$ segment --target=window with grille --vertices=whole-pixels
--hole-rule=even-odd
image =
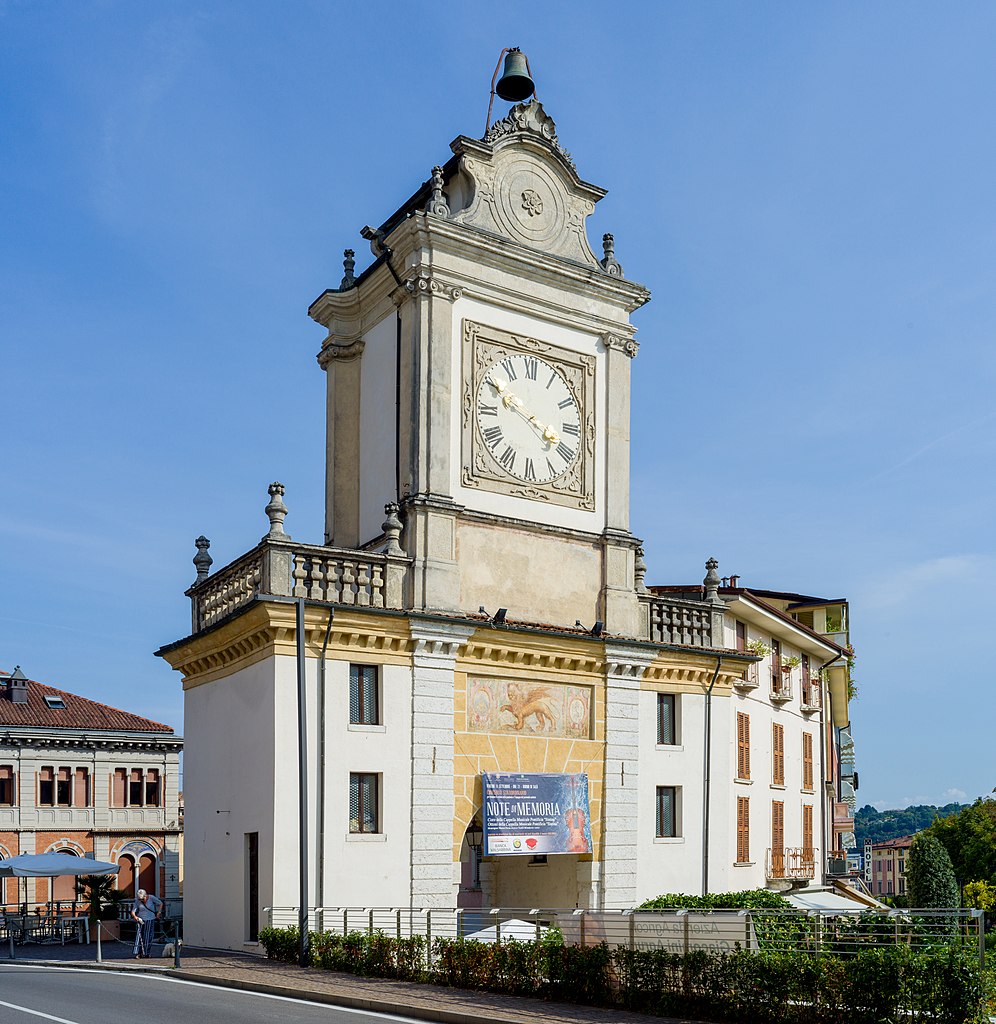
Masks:
[[[678,699],[676,694],[658,693],[657,698],[657,745],[676,745],[678,741],[677,718]]]
[[[785,785],[785,779],[784,726],[775,722],[772,727],[772,782],[776,785]]]
[[[350,773],[350,815],[349,832],[354,833],[379,833],[378,786],[379,776],[374,773]]]
[[[737,779],[750,780],[750,720],[748,714],[737,712]]]
[[[350,665],[350,724],[369,725],[380,725],[378,666],[373,665]]]
[[[809,733],[803,733],[802,737],[803,757],[803,789],[810,790],[814,789],[813,772],[813,736]]]
[[[13,765],[0,765],[0,806],[15,806],[15,777]]]
[[[678,787],[672,786],[657,786],[656,791],[656,837],[661,838],[673,838],[679,836],[678,825]]]
[[[750,828],[749,797],[737,797],[737,849],[736,858],[738,863],[746,863],[750,861],[750,845],[749,834]]]

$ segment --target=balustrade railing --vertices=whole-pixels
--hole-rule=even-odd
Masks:
[[[410,561],[409,557],[264,539],[257,547],[214,574],[194,584],[188,591],[192,604],[192,628],[196,632],[214,625],[261,596],[303,597],[311,600],[373,608],[402,609],[404,599],[404,585]]]
[[[788,848],[772,849],[768,848],[766,862],[766,877],[770,880],[793,879],[814,879],[816,872],[816,850],[812,848]]]
[[[649,639],[653,642],[700,647],[713,647],[713,621],[714,609],[710,604],[669,598],[652,594],[640,596],[642,601],[647,604],[649,613]]]

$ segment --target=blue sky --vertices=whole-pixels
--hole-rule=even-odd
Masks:
[[[305,317],[311,299],[339,280],[344,246],[368,261],[357,229],[384,218],[448,156],[450,139],[483,131],[491,72],[503,45],[527,51],[542,100],[584,178],[611,189],[589,224],[592,240],[612,230],[626,275],[649,285],[655,298],[636,316],[641,344],[633,393],[633,532],[646,539],[650,582],[698,582],[710,554],[745,584],[850,598],[860,697],[852,711],[862,783],[859,800],[888,806],[976,797],[996,786],[992,617],[983,606],[996,571],[996,431],[994,329],[996,325],[996,135],[992,130],[996,6],[990,3],[519,3],[453,5],[63,2],[0,0],[0,378],[2,382],[0,668],[20,663],[31,677],[181,726],[180,680],[151,651],[187,633],[194,536],[208,534],[217,566],[251,546],[264,531],[265,485],[277,478],[287,485],[288,531],[303,541],[322,538],[324,380],[314,358],[324,332]]]

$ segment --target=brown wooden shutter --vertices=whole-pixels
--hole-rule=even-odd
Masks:
[[[780,801],[772,801],[772,847],[773,853],[781,854],[784,850],[784,802]]]
[[[750,724],[749,715],[737,712],[737,778],[746,780],[750,779]]]
[[[746,624],[736,620],[736,650],[740,652],[746,652],[747,636],[747,631]]]
[[[785,785],[784,759],[784,726],[775,722],[772,727],[772,749],[773,785]]]
[[[813,790],[813,739],[812,734],[805,732],[802,737],[803,743],[803,788],[807,790]]]
[[[813,806],[809,804],[803,804],[803,843],[804,859],[808,860],[812,860],[813,854]]]
[[[743,797],[737,797],[737,861],[741,863],[749,862],[750,858],[749,827],[749,798]]]

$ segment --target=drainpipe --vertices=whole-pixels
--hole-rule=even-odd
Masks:
[[[324,881],[325,873],[325,793],[326,769],[326,660],[334,616],[334,609],[330,608],[318,670],[319,684],[318,688],[319,710],[319,764],[318,787],[318,854],[317,877],[317,906],[324,906],[325,902]]]
[[[713,691],[723,660],[721,655],[717,660],[714,673],[706,693],[704,723],[704,765],[703,788],[703,840],[702,871],[702,890],[704,895],[709,894],[709,857],[711,766],[711,704]]]
[[[826,881],[827,876],[829,853],[827,849],[827,817],[828,803],[826,789],[826,746],[828,738],[826,732],[826,696],[828,692],[823,675],[825,669],[838,660],[840,656],[834,656],[819,667],[819,675],[821,686],[820,717],[820,757],[821,797],[824,811],[821,815],[822,871],[822,881]],[[832,805],[829,809],[832,818]]]

